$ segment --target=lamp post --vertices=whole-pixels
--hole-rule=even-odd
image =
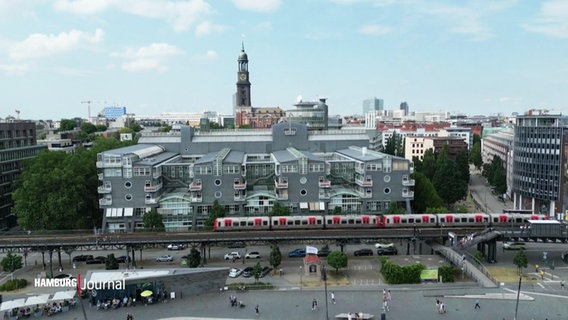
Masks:
[[[301,266],[299,266],[300,280],[301,283],[299,284],[301,284],[300,289],[302,292],[303,284],[303,280],[302,275],[303,277],[302,271],[303,267]]]
[[[327,270],[326,265],[323,265],[321,270],[322,272],[322,277],[324,281],[325,299],[326,318],[324,319],[328,320],[329,319],[328,312],[328,304],[327,285]]]
[[[440,233],[440,240],[442,245],[444,244],[443,231],[444,226],[445,228],[445,224],[441,224]]]

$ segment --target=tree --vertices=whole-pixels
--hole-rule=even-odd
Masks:
[[[404,214],[406,213],[406,209],[404,207],[400,206],[399,207],[399,203],[395,201],[391,201],[388,208],[388,209],[383,213],[388,215],[397,214]]]
[[[108,254],[106,259],[105,262],[105,269],[108,270],[118,270],[119,268],[119,264],[113,253],[109,254]]]
[[[438,194],[436,190],[430,180],[423,174],[419,172],[414,172],[413,177],[415,181],[414,192],[414,199],[412,202],[413,213],[425,213],[429,207],[441,207],[445,204],[442,199]]]
[[[207,219],[205,222],[205,226],[211,228],[212,228],[216,219],[219,218],[225,217],[225,208],[219,204],[218,200],[215,200],[212,206],[211,210]]]
[[[190,254],[189,254],[187,259],[188,265],[191,268],[197,268],[201,263],[201,256],[199,250],[195,249],[197,248],[193,248],[190,250]]]
[[[60,131],[70,131],[74,130],[77,126],[77,122],[75,120],[69,119],[62,119],[60,122]]]
[[[273,207],[269,214],[270,217],[275,216],[288,216],[290,215],[290,211],[289,207],[285,207],[281,206],[278,202],[276,202]]]
[[[274,245],[271,248],[271,250],[269,258],[269,262],[272,267],[273,267],[275,271],[281,263],[282,257],[282,255],[278,246]]]
[[[470,176],[469,163],[467,151],[463,149],[460,149],[456,157],[456,161],[455,161],[459,170],[463,181],[467,183],[469,183],[470,179]]]
[[[501,158],[495,155],[494,156],[490,166],[489,179],[490,184],[495,188],[495,192],[500,195],[505,194],[507,190],[506,173],[504,169],[504,164]]]
[[[421,172],[431,181],[433,181],[434,176],[436,172],[437,165],[436,162],[436,158],[434,154],[433,149],[427,149],[424,153],[423,161],[421,166],[422,170]]]
[[[448,158],[441,161],[441,165],[436,172],[433,181],[433,183],[438,193],[446,204],[448,208],[455,202],[464,198],[467,194],[467,183],[462,180],[461,174],[455,162]]]
[[[528,259],[524,250],[519,250],[515,256],[513,260],[513,262],[517,267],[518,275],[520,275],[522,274],[522,270],[523,268],[527,268],[528,264]]]
[[[150,211],[145,213],[143,217],[144,228],[148,229],[157,230],[163,230],[165,227],[163,223],[163,219],[161,213],[160,215],[154,207]]]
[[[260,263],[261,262],[257,262],[253,268],[253,269],[252,273],[255,279],[255,282],[258,282],[259,277],[260,278],[262,271],[262,267]]]
[[[95,125],[91,123],[87,122],[86,122],[81,125],[81,131],[86,133],[87,134],[91,134],[97,131],[97,129]]]
[[[340,215],[342,214],[342,210],[341,206],[335,206],[332,213],[335,215]]]
[[[348,266],[348,258],[346,254],[342,252],[338,251],[332,251],[327,258],[327,262],[331,267],[335,268],[336,272],[338,272],[340,268],[344,268]]]
[[[5,257],[1,260],[0,264],[1,264],[4,271],[9,273],[13,272],[18,269],[22,268],[23,264],[22,263],[22,257],[18,255],[16,255],[11,251],[9,251]]]
[[[404,139],[402,135],[397,133],[398,132],[393,132],[392,136],[387,139],[383,153],[401,157],[404,157]]]
[[[474,142],[469,157],[469,161],[478,169],[480,169],[483,164],[482,158],[481,155],[481,144],[478,140],[478,142]]]

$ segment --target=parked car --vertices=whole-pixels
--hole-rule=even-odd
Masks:
[[[503,248],[507,250],[524,250],[526,249],[525,244],[524,242],[506,242],[503,244]]]
[[[79,256],[75,256],[72,260],[76,262],[83,262],[94,258],[93,255],[77,255]]]
[[[183,244],[170,244],[167,246],[167,250],[183,250],[184,248]]]
[[[262,278],[269,274],[273,269],[272,267],[267,266],[263,267],[263,268],[261,272],[260,278]]]
[[[245,256],[246,259],[260,259],[261,257],[259,253],[260,252],[254,251],[247,253]]]
[[[381,248],[377,249],[377,255],[397,255],[398,253],[396,247],[384,247],[386,248]]]
[[[241,275],[242,274],[242,270],[237,268],[232,268],[229,273],[229,277],[234,278],[235,278]]]
[[[375,248],[379,249],[380,248],[384,248],[393,247],[395,246],[394,243],[376,243],[375,246]]]
[[[131,261],[130,257],[124,255],[122,256],[116,257],[116,261],[119,263],[126,263]]]
[[[324,245],[320,250],[318,250],[317,256],[320,257],[327,257],[331,252],[328,245]]]
[[[371,249],[367,248],[363,248],[363,249],[356,250],[354,253],[355,256],[371,256],[373,255],[373,251]]]
[[[104,264],[106,262],[106,258],[101,256],[97,256],[97,257],[87,259],[85,262],[87,264]]]
[[[247,267],[243,270],[242,275],[243,277],[247,277],[247,278],[252,276],[253,274],[253,269],[254,271],[253,267],[249,267],[251,266]]]
[[[301,248],[299,248],[294,250],[290,252],[289,251],[288,257],[305,257],[306,255],[306,250]]]
[[[156,262],[167,262],[172,261],[174,260],[172,256],[170,255],[161,255],[163,256],[156,257]]]
[[[246,246],[247,245],[243,242],[241,241],[237,241],[232,243],[227,246],[229,248],[245,248]]]
[[[240,259],[241,257],[240,253],[238,252],[230,252],[225,254],[224,257],[225,260]]]

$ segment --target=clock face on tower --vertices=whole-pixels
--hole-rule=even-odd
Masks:
[[[240,74],[239,77],[239,78],[241,81],[245,81],[247,79],[247,75],[243,73],[244,74]]]

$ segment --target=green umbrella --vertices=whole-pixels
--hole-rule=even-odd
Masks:
[[[146,290],[140,293],[141,297],[148,297],[152,295],[153,293],[153,292],[149,290]]]

